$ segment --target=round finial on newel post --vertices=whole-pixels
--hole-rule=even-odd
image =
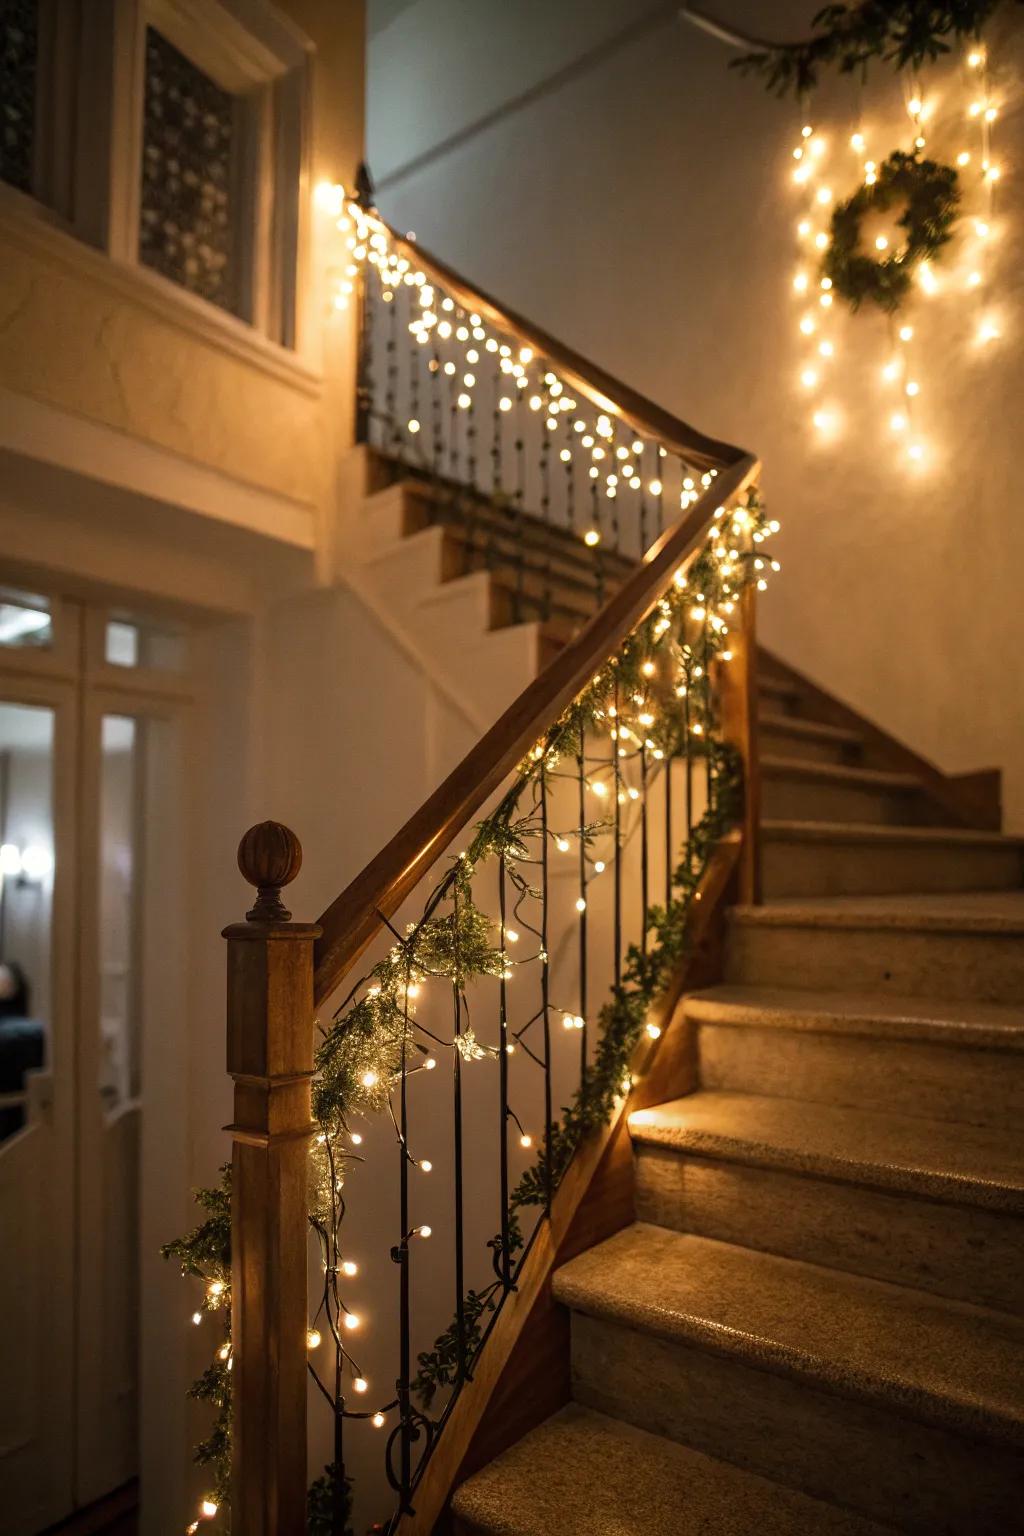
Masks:
[[[288,827],[273,821],[265,821],[250,828],[240,841],[237,858],[239,868],[246,881],[258,889],[256,904],[246,915],[248,921],[287,922],[292,917],[281,901],[281,889],[295,878],[302,865],[302,850],[298,838]]]

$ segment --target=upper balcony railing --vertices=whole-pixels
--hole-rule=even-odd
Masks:
[[[431,1532],[513,1371],[538,1411],[552,1411],[552,1389],[525,1333],[574,1223],[591,1200],[590,1230],[615,1219],[591,1191],[613,1125],[663,1091],[673,1058],[658,1043],[729,881],[749,900],[757,897],[757,816],[753,694],[754,598],[772,563],[763,550],[773,530],[754,492],[755,458],[697,433],[496,304],[390,230],[370,206],[337,198],[354,269],[343,280],[364,303],[359,383],[363,439],[426,480],[449,514],[483,530],[482,557],[515,569],[527,598],[531,539],[538,524],[593,551],[595,612],[314,926],[290,923],[279,896],[301,861],[296,838],[274,823],[247,833],[238,860],[260,895],[246,922],[229,929],[229,1068],[236,1082],[230,1247],[222,1197],[212,1196],[215,1218],[177,1249],[227,1326],[204,1393],[224,1408],[210,1457],[222,1470],[204,1513],[216,1522],[231,1448],[231,1528],[248,1536],[348,1531],[378,1519],[389,1532]],[[306,1496],[306,1372],[327,1407],[329,1464]],[[609,548],[627,556],[609,593],[599,557]],[[505,517],[516,542],[500,540]]]

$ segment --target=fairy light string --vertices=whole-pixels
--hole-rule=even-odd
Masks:
[[[741,506],[717,508],[705,547],[678,572],[661,600],[527,756],[510,787],[429,892],[419,919],[405,928],[320,1030],[311,1098],[316,1131],[310,1147],[309,1226],[319,1254],[321,1282],[306,1334],[310,1376],[333,1422],[333,1459],[309,1489],[308,1530],[315,1536],[346,1529],[352,1492],[343,1469],[345,1425],[360,1421],[381,1432],[389,1480],[404,1498],[415,1475],[411,1455],[428,1453],[446,1410],[435,1411],[438,1395],[462,1382],[531,1241],[526,1216],[536,1225],[577,1148],[629,1090],[636,1044],[659,1033],[649,1013],[683,951],[689,903],[714,848],[738,816],[741,785],[738,758],[718,738],[713,669],[732,660],[730,636],[742,593],[780,568],[765,547],[780,528],[752,491]],[[511,1140],[534,1161],[511,1182],[499,1233],[489,1242],[495,1278],[482,1286],[460,1286],[453,1323],[383,1391],[364,1362],[369,1327],[363,1257],[345,1241],[348,1188],[366,1156],[363,1126],[368,1117],[382,1117],[394,1136],[401,1164],[401,1230],[392,1252],[406,1289],[416,1254],[433,1234],[416,1212],[432,1169],[410,1128],[406,1093],[413,1079],[447,1062],[466,1083],[500,1063]],[[346,270],[336,301],[348,303],[361,262],[378,274],[382,301],[394,306],[399,282],[417,296],[407,334],[439,364],[436,374],[475,401],[483,357],[496,362],[495,414],[501,422],[515,402],[544,422],[554,452],[585,462],[598,509],[591,516],[579,506],[577,533],[599,536],[623,486],[660,506],[667,492],[665,452],[616,427],[609,412],[585,414],[556,371],[527,348],[516,349],[423,280],[406,256],[396,256],[369,215],[345,202],[355,273]],[[642,816],[657,775],[683,759],[706,766],[708,794],[704,812],[689,831],[663,900],[643,913],[644,930],[616,961],[616,986],[602,1007],[582,1006],[550,969],[547,896],[556,865],[575,871],[577,939],[585,933],[589,890],[611,870]],[[193,1320],[199,1329],[216,1328],[212,1360],[191,1391],[215,1410],[211,1431],[195,1451],[210,1480],[189,1530],[226,1531],[231,1435],[231,1336],[230,1173],[226,1167],[217,1188],[196,1192],[204,1220],[163,1250],[202,1286]],[[578,1057],[586,1070],[563,1113],[551,1114],[549,1066],[560,1049]],[[516,1052],[545,1077],[545,1124],[533,1123],[506,1061]],[[502,992],[498,1044],[481,1035],[474,1011],[475,989],[491,984]],[[506,999],[533,973],[540,1004],[525,1023],[512,1027]],[[715,471],[699,475],[683,468],[671,493],[685,509],[713,485]],[[385,377],[397,400],[397,331],[388,322]],[[455,1027],[437,1028],[425,1003],[447,994]],[[464,360],[448,375],[437,342],[463,347]],[[495,891],[501,874],[500,912],[480,906],[477,890]],[[560,782],[569,799],[550,799]]]
[[[978,39],[964,50],[959,77],[952,76],[942,95],[929,89],[917,71],[902,83],[906,120],[906,154],[916,158],[928,150],[934,133],[966,135],[953,158],[961,204],[954,259],[921,259],[915,265],[913,293],[885,323],[885,350],[878,366],[883,405],[881,431],[909,467],[925,465],[933,455],[922,421],[926,390],[919,343],[935,314],[932,302],[969,294],[976,305],[973,345],[982,349],[999,340],[1002,327],[989,299],[995,194],[1003,171],[994,152],[994,129],[1000,106],[991,82],[989,49]],[[842,177],[842,165],[836,161],[837,135],[828,136],[805,116],[792,149],[791,179],[797,201],[795,222],[798,257],[791,284],[798,330],[803,342],[797,373],[798,391],[809,399],[809,420],[817,439],[826,443],[840,436],[843,417],[837,359],[840,346],[833,286],[821,267],[831,244],[830,219],[837,200],[833,177]],[[847,140],[862,188],[876,187],[885,165],[858,106],[857,124]],[[864,228],[862,246],[880,261],[900,260],[903,235],[895,221],[901,210],[896,208],[891,219]]]

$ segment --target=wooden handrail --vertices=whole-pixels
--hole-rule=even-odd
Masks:
[[[700,471],[730,467],[743,461],[747,455],[742,449],[703,434],[526,319],[505,308],[416,243],[403,237],[373,209],[362,214],[385,232],[392,247],[446,291],[460,305],[527,346],[558,369],[563,382],[583,395],[603,413],[617,418],[636,432],[656,438],[662,446]]]
[[[315,947],[314,999],[317,1007],[329,997],[351,966],[451,842],[659,600],[677,570],[699,550],[714,519],[714,510],[738,497],[755,479],[760,464],[753,456],[744,455],[717,476],[689,511],[648,550],[639,566],[586,626],[525,689],[396,835],[329,906],[318,920],[323,932]]]

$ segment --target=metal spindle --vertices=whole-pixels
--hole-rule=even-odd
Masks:
[[[506,860],[503,852],[499,858],[499,905],[501,962],[502,966],[499,987],[499,1064],[500,1120],[499,1163],[501,1255],[501,1278],[503,1289],[507,1292],[512,1285],[511,1268],[509,1215],[508,1134],[509,1109],[508,1086],[508,1047],[507,978],[506,895]]]
[[[620,725],[620,692],[617,669],[614,690],[615,725],[612,744],[614,803],[614,974],[616,991],[621,987],[622,969],[622,864],[621,857],[622,835],[622,782],[620,748],[621,744]]]
[[[647,921],[647,914],[649,903],[649,843],[648,788],[648,765],[646,740],[640,746],[641,810],[641,954],[646,958],[648,946]]]
[[[461,994],[461,983],[457,944],[459,916],[458,911],[458,886],[453,888],[453,930],[456,936],[456,972],[453,982],[454,1024],[455,1049],[453,1053],[454,1178],[453,1183],[454,1205],[455,1271],[457,1357],[456,1385],[461,1384],[467,1376],[467,1343],[465,1309],[463,1195],[463,1116],[462,1093],[462,1055],[459,1045],[462,1033]]]
[[[542,601],[542,617],[545,622],[550,619],[551,609],[551,582],[552,570],[550,528],[551,499],[550,466],[551,436],[545,425],[541,438],[539,463],[541,495],[540,503],[542,519],[545,526],[545,544]]]
[[[513,498],[513,514],[515,521],[516,543],[516,579],[514,609],[514,616],[517,621],[521,619],[525,586],[525,541],[526,531],[525,508],[525,445],[522,421],[522,415],[524,408],[523,391],[517,388],[514,397],[514,406],[516,421],[516,435],[514,441],[516,483]]]
[[[580,893],[578,901],[579,921],[579,985],[580,1013],[583,1023],[580,1046],[580,1074],[581,1084],[585,1081],[587,1072],[589,1022],[588,1017],[587,974],[587,897],[586,842],[584,831],[586,820],[585,726],[581,717],[579,731],[578,767],[579,839],[579,885]]]
[[[409,1165],[407,1088],[408,1078],[407,1050],[409,1027],[409,1013],[408,990],[411,977],[407,966],[404,1002],[404,1025],[401,1064],[400,1099],[400,1193],[399,1245],[392,1255],[400,1265],[400,1353],[397,1392],[400,1422],[400,1508],[404,1511],[408,1506],[411,1487],[411,1452],[413,1429],[410,1416],[411,1350],[410,1285],[408,1235],[410,1228],[408,1190]]]
[[[550,968],[548,942],[548,842],[547,765],[544,761],[540,771],[541,833],[541,1002],[543,1014],[544,1058],[544,1077],[545,1201],[546,1213],[550,1215],[552,1199],[552,1092],[550,1014]]]
[[[398,347],[399,305],[402,289],[398,289],[388,307],[388,333],[385,345],[386,361],[385,421],[387,450],[393,455],[397,454],[399,446],[397,411],[398,389]]]

